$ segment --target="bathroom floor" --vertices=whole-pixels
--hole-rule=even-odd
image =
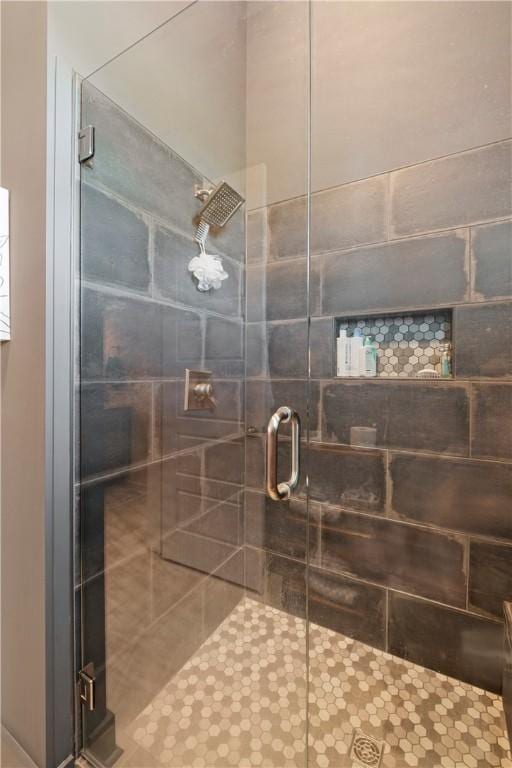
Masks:
[[[151,766],[196,767],[259,766],[300,768],[305,762],[305,621],[244,597],[225,620],[133,722],[127,732],[136,750],[120,759],[119,765],[147,768]],[[512,767],[500,697],[394,657],[310,623],[309,766],[345,768],[420,766],[424,768],[481,768],[489,766]]]

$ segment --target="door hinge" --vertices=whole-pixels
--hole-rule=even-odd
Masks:
[[[79,131],[78,135],[79,143],[78,152],[79,150],[79,162],[82,163],[92,159],[94,155],[95,146],[95,130],[94,126],[90,125]]]
[[[89,711],[94,711],[95,707],[95,686],[96,680],[94,672],[94,665],[91,662],[79,671],[79,689],[80,699]]]

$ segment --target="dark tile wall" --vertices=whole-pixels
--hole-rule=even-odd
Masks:
[[[297,588],[305,565],[304,538],[309,533],[309,610],[312,620],[424,665],[493,690],[501,689],[503,600],[512,600],[512,199],[510,194],[512,142],[505,141],[313,194],[311,208],[310,325],[307,329],[306,198],[284,201],[248,214],[247,329],[247,423],[255,432],[246,442],[246,518],[247,564],[254,588],[268,593],[268,561],[280,562],[281,604],[304,610]],[[335,378],[334,319],[435,309],[453,311],[453,379],[449,381],[349,380]],[[303,478],[294,500],[275,504],[263,496],[264,428],[273,408],[286,403],[308,416],[311,445],[303,448]],[[374,447],[358,448],[357,426],[368,428]],[[289,446],[282,442],[279,459],[285,474],[289,461]],[[309,514],[305,502],[305,474],[309,484]]]
[[[83,120],[96,126],[97,146],[93,164],[82,168],[81,363],[81,469],[83,481],[125,471],[130,467],[171,460],[183,452],[190,460],[174,463],[176,479],[190,471],[197,482],[183,494],[177,480],[174,494],[165,493],[163,504],[172,507],[172,513],[163,509],[161,547],[162,556],[200,568],[202,551],[206,572],[210,572],[209,539],[221,540],[229,557],[242,542],[232,540],[233,519],[240,516],[240,492],[243,482],[243,452],[240,442],[243,408],[244,342],[242,309],[245,238],[243,211],[238,214],[218,238],[212,233],[211,248],[221,253],[229,277],[219,291],[199,292],[187,267],[198,248],[193,240],[198,202],[194,196],[194,183],[202,183],[204,177],[88,84],[84,87]],[[212,410],[184,412],[184,377],[186,367],[213,370],[216,405]],[[212,480],[226,484],[231,503],[208,504],[205,485]],[[219,461],[231,470],[227,473],[218,468]],[[188,557],[186,541],[192,550]]]
[[[512,212],[507,184],[511,144],[504,142],[314,194],[312,198],[311,271],[308,276],[305,199],[295,198],[248,214],[245,268],[243,215],[233,219],[216,243],[231,276],[220,291],[199,295],[185,267],[193,252],[194,184],[203,177],[91,88],[85,102],[86,121],[97,125],[97,152],[92,168],[84,168],[83,200],[82,383],[82,472],[88,486],[111,489],[113,480],[121,485],[128,509],[143,510],[144,530],[122,544],[127,547],[145,545],[197,573],[217,574],[202,590],[200,629],[191,603],[184,621],[202,638],[239,598],[238,584],[245,583],[253,596],[301,617],[306,613],[306,573],[309,580],[309,615],[313,621],[448,674],[498,691],[501,679],[502,599],[512,599],[509,559],[512,543],[510,516],[512,484]],[[334,318],[437,308],[453,310],[454,376],[453,381],[344,381],[334,378]],[[264,431],[272,410],[285,402],[299,411],[312,443],[303,446],[303,481],[291,502],[271,503],[264,494]],[[184,413],[183,368],[206,368],[214,372],[217,403],[214,412]],[[144,505],[126,478],[139,472],[145,496],[158,468],[159,501]],[[374,429],[375,447],[364,449],[356,445],[352,427]],[[279,466],[288,467],[289,448],[284,427]],[[182,657],[186,652],[186,629],[177,641]],[[165,606],[173,598],[164,591],[155,604]]]
[[[244,552],[242,492],[244,479],[243,425],[244,413],[244,339],[242,305],[244,285],[245,217],[241,210],[220,236],[211,235],[211,251],[220,253],[229,276],[219,291],[199,292],[187,267],[196,252],[194,218],[200,205],[194,196],[194,183],[203,186],[204,177],[89,84],[83,84],[82,120],[96,128],[96,152],[91,166],[83,165],[81,189],[80,354],[79,370],[82,563],[98,573],[86,573],[83,591],[85,649],[103,670],[106,664],[107,706],[118,715],[140,711],[241,598],[244,573]],[[212,370],[216,404],[211,410],[184,412],[184,369]],[[106,612],[94,595],[101,590]],[[134,683],[126,690],[127,675]]]

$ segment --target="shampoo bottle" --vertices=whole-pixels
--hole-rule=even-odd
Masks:
[[[337,362],[337,376],[343,377],[349,375],[350,361],[350,347],[349,340],[347,337],[347,333],[345,329],[340,329],[338,338],[336,340]]]
[[[360,353],[363,347],[363,340],[361,328],[355,328],[353,335],[349,340],[350,346],[350,360],[349,371],[347,375],[356,377],[361,375],[360,364]]]
[[[360,375],[366,377],[375,377],[377,374],[377,350],[370,336],[366,336],[364,340],[363,344],[359,352],[359,361]]]

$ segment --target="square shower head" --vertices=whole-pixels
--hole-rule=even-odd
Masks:
[[[244,202],[244,198],[237,192],[225,181],[221,181],[210,194],[198,215],[201,220],[212,226],[219,227],[223,227]]]

